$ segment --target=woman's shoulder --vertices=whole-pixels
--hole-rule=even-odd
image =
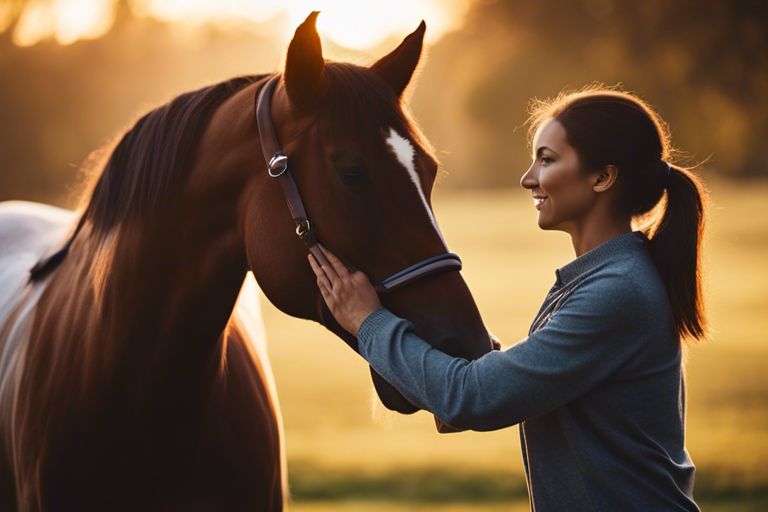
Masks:
[[[618,253],[607,259],[605,263],[584,279],[580,286],[593,297],[599,297],[604,301],[614,302],[618,306],[625,308],[630,308],[636,311],[641,309],[656,312],[667,307],[667,300],[666,291],[655,264],[650,254],[644,246],[639,248]]]
[[[556,271],[557,281],[546,301],[555,302],[555,310],[565,308],[578,314],[607,317],[614,321],[632,323],[630,316],[663,315],[668,306],[665,288],[651,256],[646,235],[638,230],[615,237],[579,257]]]

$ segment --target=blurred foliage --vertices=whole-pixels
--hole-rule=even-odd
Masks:
[[[525,125],[527,104],[532,97],[547,97],[564,88],[577,88],[597,81],[634,91],[654,105],[671,127],[675,144],[690,155],[688,164],[706,161],[706,171],[735,178],[768,177],[768,146],[763,143],[768,131],[768,3],[757,0],[698,2],[692,0],[627,2],[618,0],[531,0],[501,1],[476,0],[461,29],[446,36],[430,48],[417,85],[411,92],[411,110],[434,145],[451,178],[441,180],[444,187],[489,187],[515,185],[529,164]],[[192,88],[235,75],[264,72],[281,68],[286,44],[265,26],[261,36],[252,31],[203,28],[193,33],[146,18],[136,19],[121,1],[114,28],[103,38],[62,46],[49,42],[22,48],[11,43],[12,21],[0,37],[0,199],[25,198],[72,205],[77,168],[89,153],[114,137],[142,112]],[[326,55],[339,59],[354,55],[353,62],[368,63],[400,41],[396,37],[364,57],[326,44]],[[5,0],[17,13],[25,3],[21,0]]]

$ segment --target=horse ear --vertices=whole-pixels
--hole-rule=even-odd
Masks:
[[[393,89],[399,98],[410,81],[419,61],[421,55],[426,24],[423,20],[416,30],[405,38],[401,44],[394,50],[371,66],[371,69],[380,75]]]
[[[322,87],[324,62],[320,39],[316,27],[316,20],[319,12],[314,10],[297,29],[288,48],[284,77],[286,90],[291,103],[300,110],[307,110],[313,108],[320,95]]]

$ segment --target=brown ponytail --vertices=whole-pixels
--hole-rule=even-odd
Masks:
[[[665,287],[679,337],[701,340],[706,337],[707,323],[701,288],[701,246],[708,195],[702,181],[688,168],[667,164],[674,152],[666,125],[649,105],[635,95],[598,86],[571,93],[562,93],[553,99],[533,102],[531,109],[530,135],[546,120],[555,119],[564,127],[568,141],[577,151],[582,167],[591,171],[612,164],[618,168],[619,199],[615,207],[616,213],[642,222],[642,230],[649,239],[649,249]]]
[[[650,240],[650,248],[653,259],[665,285],[672,309],[678,333],[683,337],[702,339],[706,334],[706,317],[703,304],[701,285],[701,243],[703,235],[705,203],[707,194],[698,178],[688,170],[673,166],[666,185],[666,199],[663,214],[654,224],[645,230]]]

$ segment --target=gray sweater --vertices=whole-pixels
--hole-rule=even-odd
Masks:
[[[695,468],[685,448],[685,392],[680,346],[664,286],[647,249],[645,235],[638,231],[616,236],[556,270],[556,280],[533,323],[527,337],[505,351],[495,351],[473,361],[452,357],[434,348],[414,334],[412,324],[381,307],[362,323],[358,336],[360,353],[376,370],[414,404],[429,411],[454,427],[483,431],[520,424],[521,445],[532,511],[542,512],[577,511],[699,511],[692,497]]]

